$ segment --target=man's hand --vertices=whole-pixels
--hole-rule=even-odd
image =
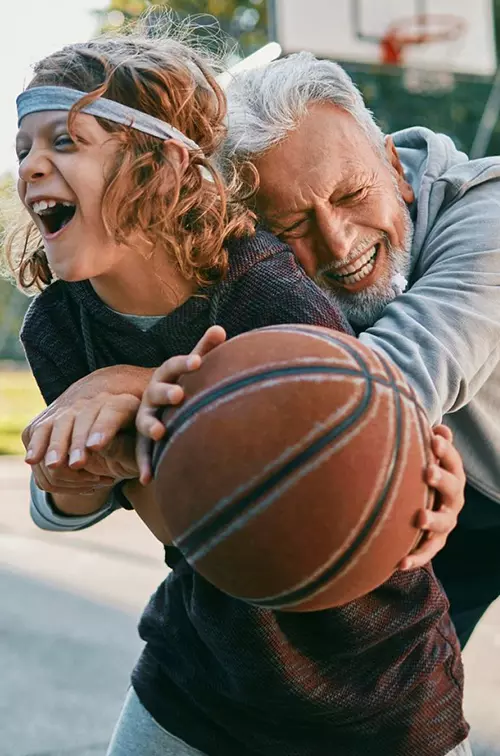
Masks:
[[[64,464],[69,455],[71,467],[83,467],[87,457],[87,448],[99,450],[105,448],[120,430],[132,424],[143,393],[153,373],[153,369],[138,368],[131,366],[122,365],[98,370],[76,382],[32,421],[23,432],[22,439],[27,451],[26,460],[29,464],[39,464],[44,457],[48,466]]]
[[[118,432],[133,426],[140,401],[137,397],[130,394],[114,395],[102,392],[90,399],[76,399],[70,404],[58,399],[32,421],[23,432],[22,439],[27,451],[25,459],[28,464],[35,465],[43,461],[48,468],[68,466],[76,470],[86,467],[89,449],[102,450],[107,447]]]
[[[173,357],[165,362],[156,370],[143,394],[141,404],[136,417],[136,426],[139,433],[136,452],[137,460],[140,472],[140,482],[145,486],[151,481],[152,475],[150,457],[152,442],[160,440],[165,432],[165,428],[157,416],[158,409],[165,406],[179,404],[184,398],[184,392],[177,382],[183,374],[198,369],[202,363],[202,358],[216,347],[224,342],[227,334],[221,326],[213,326],[208,329],[189,355]]]
[[[414,552],[399,564],[400,569],[407,570],[418,568],[429,562],[444,546],[449,534],[457,524],[457,518],[464,504],[464,491],[466,479],[461,458],[452,441],[452,433],[446,426],[440,425],[433,429],[432,449],[439,463],[430,465],[426,472],[427,484],[436,489],[436,509],[422,511],[417,526],[429,532]]]
[[[89,495],[106,488],[111,489],[118,481],[138,479],[139,472],[135,457],[135,434],[125,433],[120,433],[101,451],[90,451],[86,453],[85,468],[77,469],[71,469],[67,464],[59,463],[51,467],[47,466],[43,460],[39,463],[32,466],[33,476],[37,485],[40,489],[53,494],[80,495]]]

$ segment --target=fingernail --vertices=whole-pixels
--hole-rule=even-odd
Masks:
[[[187,359],[186,365],[187,364],[188,369],[192,369],[197,368],[200,362],[199,357],[195,356],[192,356]]]
[[[71,452],[69,459],[69,464],[70,466],[74,464],[79,462],[82,458],[82,454],[81,450],[77,449]]]
[[[412,561],[408,561],[410,562],[407,562],[404,568],[404,570],[409,570],[413,568],[414,564]]]
[[[34,454],[33,450],[32,449],[28,449],[25,456],[25,461],[28,461],[33,458]]]
[[[169,389],[167,393],[167,397],[169,401],[174,402],[178,400],[180,395],[178,386],[174,388],[170,389]]]
[[[94,446],[99,445],[102,441],[104,437],[102,433],[94,433],[88,438],[86,446]]]
[[[59,458],[58,452],[55,450],[51,450],[46,454],[45,458],[45,462],[47,466],[49,466],[58,462]]]

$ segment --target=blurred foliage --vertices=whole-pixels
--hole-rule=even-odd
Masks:
[[[24,360],[24,353],[18,338],[19,332],[24,314],[29,301],[27,297],[18,291],[9,279],[6,265],[2,263],[1,270],[4,277],[0,277],[0,359]],[[0,239],[4,235],[5,229],[11,222],[18,209],[18,204],[13,199],[15,195],[13,176],[6,175],[0,178]]]
[[[243,55],[249,54],[260,47],[268,41],[268,13],[266,0],[157,0],[153,2],[146,0],[110,0],[108,7],[104,10],[97,13],[102,31],[110,31],[119,30],[133,22],[146,11],[150,11],[146,21],[157,31],[160,24],[165,21],[165,10],[169,9],[173,11],[174,19],[181,20],[190,17],[195,17],[197,36],[205,37],[209,47],[213,44],[218,47],[215,32],[217,26],[237,42]]]
[[[44,409],[45,405],[34,379],[28,370],[1,370],[0,375],[0,454],[20,454],[25,450],[21,441],[21,432],[32,418]]]

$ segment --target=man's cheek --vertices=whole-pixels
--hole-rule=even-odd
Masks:
[[[308,243],[303,240],[293,240],[289,242],[296,257],[308,276],[312,278],[316,276],[318,268],[318,259],[313,248],[312,244]]]

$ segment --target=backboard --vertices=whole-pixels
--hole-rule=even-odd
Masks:
[[[308,50],[320,56],[342,61],[374,64],[385,63],[381,43],[388,31],[396,25],[415,35],[415,30],[440,28],[455,22],[457,32],[448,38],[405,46],[400,60],[390,61],[418,69],[490,76],[496,71],[496,59],[492,0],[275,0],[275,13],[276,37],[285,53]],[[419,23],[412,26],[412,20],[419,19]]]

